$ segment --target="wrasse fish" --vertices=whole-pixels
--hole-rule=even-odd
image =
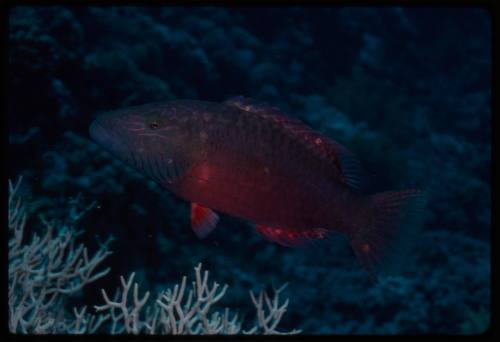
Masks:
[[[423,191],[415,189],[364,195],[357,189],[361,170],[359,161],[348,149],[268,104],[239,96],[220,103],[190,100],[180,100],[147,104],[100,114],[90,126],[90,134],[99,144],[122,161],[131,165],[179,197],[191,203],[191,225],[198,237],[205,238],[217,225],[218,217],[214,210],[248,220],[256,224],[256,230],[267,239],[286,246],[301,246],[313,241],[326,239],[331,233],[340,233],[347,236],[360,262],[371,275],[394,273],[401,264],[403,255],[416,234],[425,197]]]

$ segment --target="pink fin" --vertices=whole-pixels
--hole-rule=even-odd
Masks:
[[[385,192],[373,195],[371,199],[372,211],[372,218],[369,225],[362,228],[351,236],[351,244],[357,257],[372,278],[377,278],[378,275],[395,275],[404,265],[405,257],[409,252],[412,244],[416,238],[423,219],[423,210],[426,200],[425,192],[418,190],[406,190]]]
[[[226,100],[224,104],[236,107],[242,110],[256,114],[272,124],[278,125],[288,134],[293,138],[303,143],[311,152],[319,155],[332,165],[333,176],[352,188],[357,189],[360,187],[363,178],[363,168],[360,162],[354,154],[341,144],[315,131],[297,119],[291,117],[277,108],[270,105],[264,102],[257,101],[253,99],[241,96],[237,96]]]
[[[191,203],[191,222],[192,228],[198,238],[202,239],[209,235],[212,230],[215,229],[219,219],[218,215],[210,209],[202,206],[196,203]]]
[[[270,241],[275,242],[281,245],[289,247],[297,247],[302,246],[312,241],[320,239],[324,239],[328,230],[320,228],[311,229],[303,231],[299,231],[292,229],[286,229],[269,227],[262,225],[257,225],[256,230],[261,234]]]

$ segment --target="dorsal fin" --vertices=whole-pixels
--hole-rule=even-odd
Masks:
[[[272,106],[266,102],[262,102],[255,100],[251,98],[241,96],[238,96],[227,99],[223,104],[234,106],[240,109],[245,111],[263,115],[263,116],[267,117],[271,115],[282,115],[287,117],[287,114],[279,110],[279,108]]]
[[[289,116],[278,108],[272,106],[267,103],[258,101],[242,96],[236,96],[225,101],[224,104],[236,107],[241,110],[248,112],[254,113],[273,124],[280,127],[291,136],[300,141],[312,151],[325,159],[334,166],[338,173],[338,177],[340,181],[349,186],[356,189],[360,186],[363,170],[362,165],[355,155],[346,148],[332,139],[322,135],[304,124],[299,120]]]

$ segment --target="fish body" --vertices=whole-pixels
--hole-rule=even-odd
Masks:
[[[263,225],[301,230],[322,227],[339,230],[339,218],[347,213],[356,200],[362,200],[344,184],[330,174],[323,158],[315,158],[311,156],[310,147],[291,136],[281,127],[281,123],[226,105],[210,107],[203,103],[197,103],[205,117],[193,120],[193,136],[186,138],[195,144],[191,161],[191,168],[179,179],[166,187],[186,200]],[[207,115],[207,106],[212,110]],[[342,200],[348,196],[353,197],[348,200]],[[339,199],[337,205],[331,205]]]
[[[369,196],[361,194],[357,189],[361,168],[355,156],[343,146],[315,131],[274,107],[248,98],[236,97],[220,103],[190,100],[181,100],[155,103],[114,111],[100,115],[91,125],[90,134],[95,140],[121,160],[133,166],[179,197],[192,203],[191,221],[197,236],[204,237],[217,225],[218,217],[213,210],[242,218],[256,223],[258,232],[270,240],[286,246],[299,246],[311,241],[323,239],[332,232],[341,233],[348,236],[359,259],[370,273],[389,269],[394,259],[386,261],[395,239],[401,247],[400,237],[410,235],[398,233],[401,219],[409,216],[415,222],[411,208],[420,208],[421,191],[411,190]]]

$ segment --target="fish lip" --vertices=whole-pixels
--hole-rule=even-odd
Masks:
[[[106,117],[98,116],[91,124],[89,128],[89,133],[91,137],[99,146],[119,160],[125,162],[130,158],[131,152],[127,144],[125,139]]]
[[[92,139],[103,148],[108,151],[115,154],[120,152],[122,149],[122,139],[118,136],[114,130],[109,128],[106,124],[108,122],[103,122],[100,117],[97,117],[91,124],[89,128],[89,133]]]
[[[92,139],[98,143],[102,145],[103,140],[108,139],[112,138],[111,137],[107,130],[100,122],[98,118],[91,123],[91,124],[89,128],[89,133]]]

